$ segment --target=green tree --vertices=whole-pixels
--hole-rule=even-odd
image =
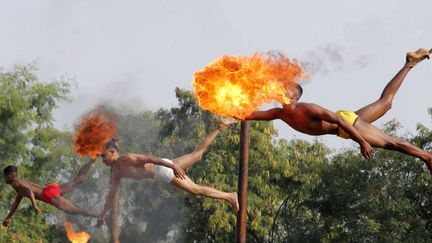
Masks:
[[[376,149],[372,159],[366,160],[361,157],[357,147],[333,154],[320,140],[311,142],[295,139],[288,141],[279,138],[272,122],[251,122],[250,138],[247,242],[430,242],[432,222],[431,178],[421,161],[397,152]],[[68,131],[59,131],[52,127],[52,112],[59,102],[68,99],[69,85],[63,81],[45,83],[38,80],[33,66],[19,66],[12,72],[0,72],[0,163],[3,167],[9,164],[19,165],[20,175],[42,185],[53,181],[66,182],[74,176],[84,161],[73,153],[72,133]],[[189,195],[167,184],[146,180],[123,180],[121,187],[121,242],[163,241],[188,242],[232,242],[235,237],[235,216],[227,204],[220,201]],[[152,111],[133,112],[117,108],[109,108],[116,116],[119,127],[120,149],[122,153],[129,152],[142,153],[162,157],[173,158],[192,151],[206,134],[217,127],[211,114],[201,109],[190,91],[176,89],[176,95],[179,103],[177,107]],[[237,191],[239,145],[239,125],[235,125],[221,133],[198,163],[186,172],[197,183],[214,187],[226,191]],[[43,217],[35,217],[28,203],[24,203],[18,211],[10,228],[0,230],[0,242],[65,242],[66,238],[59,211],[50,206],[43,206]],[[102,208],[109,185],[110,168],[98,161],[87,179],[70,197],[77,205],[97,211]],[[107,229],[96,229],[92,224],[95,220],[67,215],[68,219],[76,225],[76,229],[91,233],[93,242],[106,242],[108,238]],[[403,138],[426,150],[432,150],[432,131],[419,123],[416,136]],[[9,187],[1,186],[0,191],[0,213],[5,216],[15,195]],[[387,133],[396,136],[399,124],[393,121],[383,127]]]
[[[421,161],[397,152],[377,149],[371,159],[366,160],[358,154],[357,147],[337,154],[315,168],[320,179],[317,187],[307,189],[308,198],[304,199],[299,198],[298,206],[310,213],[299,212],[299,208],[288,207],[282,211],[280,224],[284,229],[280,242],[312,241],[333,242],[430,242],[432,238],[431,234],[425,226],[430,225],[432,204],[430,197],[432,191],[430,187],[431,181],[430,174]],[[418,128],[419,134],[413,137],[410,141],[421,148],[430,149],[431,131],[420,124]],[[391,122],[386,125],[384,130],[395,137],[399,123]],[[310,222],[297,223],[302,220]]]
[[[290,144],[283,140],[277,140],[277,132],[271,122],[251,122],[250,142],[248,212],[248,242],[263,242],[268,240],[278,207],[282,203],[293,184],[308,188],[312,188],[318,184],[319,177],[312,166],[308,167],[308,171],[300,170],[305,162],[315,166],[321,163],[329,152],[324,146],[318,143],[313,144],[297,141]],[[214,127],[205,124],[211,124],[211,114],[200,109],[192,93],[177,89],[176,93],[179,103],[179,108],[159,111],[158,116],[162,123],[161,136],[165,148],[179,154],[193,150],[194,146]],[[183,238],[185,242],[229,242],[235,239],[235,217],[228,205],[221,202],[205,198],[185,195],[187,210],[185,216],[186,221],[183,225]],[[201,161],[187,172],[197,183],[207,185],[227,191],[237,191],[239,144],[239,124],[230,129],[225,130],[215,141]],[[303,197],[302,192],[298,192],[297,197]]]
[[[64,134],[53,127],[53,110],[58,106],[59,102],[69,100],[69,84],[63,80],[51,82],[41,82],[35,73],[36,68],[33,64],[25,66],[16,66],[12,71],[6,72],[0,69],[0,165],[2,169],[8,165],[17,165],[19,169],[19,176],[38,183],[43,184],[56,178],[58,168],[64,163],[71,163],[71,158],[61,156],[66,148],[63,145]],[[28,201],[24,200],[20,208],[15,215],[13,225],[7,229],[3,228],[0,232],[0,241],[5,242],[13,241],[18,242],[47,242],[55,238],[60,232],[58,226],[46,224],[48,217],[52,211],[52,207],[42,206],[44,215],[36,218],[29,205]],[[0,216],[5,217],[15,196],[10,187],[4,184],[0,189]]]
[[[140,238],[152,241],[171,239],[188,242],[229,242],[235,238],[235,217],[229,205],[223,202],[189,195],[168,185],[150,180],[123,180],[121,190],[121,221],[122,229],[121,240],[125,242],[138,242]],[[302,161],[315,165],[321,163],[330,151],[319,143],[309,144],[299,140],[291,143],[277,139],[277,133],[272,124],[267,122],[252,122],[250,156],[248,235],[250,242],[262,242],[269,239],[276,212],[288,193],[294,191],[292,184],[304,192],[296,192],[300,198],[307,188],[313,188],[318,182],[317,172],[310,166],[307,172],[298,168],[306,168]],[[116,109],[122,152],[133,152],[149,154],[161,157],[173,158],[191,152],[204,137],[208,133],[216,127],[212,114],[200,109],[192,93],[188,91],[176,89],[179,105],[170,109],[162,109],[157,112],[144,112],[136,114]],[[186,172],[197,183],[214,187],[226,191],[237,191],[239,132],[238,124],[222,132],[204,155],[203,159]]]
[[[120,238],[122,242],[139,242],[145,239],[149,242],[156,242],[162,240],[167,240],[169,232],[176,229],[181,222],[183,214],[184,204],[176,189],[173,189],[171,185],[151,180],[123,180],[121,188],[121,215],[122,233]],[[128,152],[139,153],[161,157],[171,157],[161,147],[159,136],[159,122],[155,116],[155,112],[145,111],[138,114],[122,110],[118,111],[119,136],[121,140],[121,145],[120,149],[123,153]]]

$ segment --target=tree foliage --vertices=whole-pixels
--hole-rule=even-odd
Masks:
[[[68,83],[62,80],[51,82],[45,82],[39,81],[35,73],[36,69],[34,65],[16,66],[13,70],[8,72],[0,71],[0,164],[2,169],[8,165],[17,165],[19,169],[19,176],[37,183],[42,184],[55,180],[60,164],[69,164],[72,159],[64,152],[69,149],[64,142],[65,134],[53,127],[53,111],[58,105],[60,101],[68,100],[69,88]],[[29,202],[25,199],[15,215],[13,225],[7,229],[1,229],[0,234],[0,241],[5,242],[11,241],[20,242],[43,242],[52,241],[59,233],[59,227],[47,223],[47,217],[35,217]],[[15,192],[11,192],[11,188],[3,183],[0,192],[1,205],[0,210],[1,215],[6,215],[15,196]],[[42,206],[41,209],[48,214],[52,211],[52,207]]]
[[[321,141],[308,142],[298,139],[288,140],[280,139],[272,122],[251,122],[250,137],[248,211],[247,238],[251,242],[431,242],[432,221],[431,178],[421,161],[397,152],[376,149],[372,159],[366,160],[360,155],[357,147],[332,153]],[[64,182],[72,178],[83,164],[83,158],[76,157],[72,149],[72,131],[59,131],[52,126],[53,121],[52,112],[61,100],[68,100],[69,85],[62,80],[48,83],[39,81],[35,73],[34,66],[19,66],[11,72],[0,72],[0,164],[4,167],[9,164],[19,165],[20,176],[42,185],[55,181]],[[123,180],[121,186],[121,242],[232,242],[235,238],[236,217],[226,202],[186,194],[168,184],[148,180]],[[156,111],[133,112],[113,107],[108,108],[116,115],[119,126],[120,152],[131,152],[147,154],[171,159],[192,151],[205,136],[217,126],[211,113],[200,109],[192,93],[188,91],[177,89],[178,106]],[[237,186],[240,126],[237,124],[221,132],[200,161],[186,172],[196,183],[227,191],[237,191]],[[28,201],[24,201],[14,218],[12,227],[0,229],[0,242],[66,242],[59,211],[50,206],[42,206],[43,217],[35,217]],[[79,206],[98,212],[102,208],[109,185],[110,169],[101,162],[97,162],[86,181],[68,197]],[[107,228],[95,229],[93,219],[74,216],[66,216],[80,229],[91,233],[93,242],[108,242]],[[419,124],[415,136],[403,138],[418,146],[430,151],[432,147],[432,129]],[[0,190],[0,214],[6,215],[15,194],[4,183]],[[396,136],[399,124],[393,120],[384,127],[385,132]]]

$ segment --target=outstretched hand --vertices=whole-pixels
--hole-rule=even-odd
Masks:
[[[240,120],[240,121],[244,119],[239,118],[241,117],[236,114],[233,115],[229,117],[231,117],[235,119]]]
[[[186,175],[184,170],[178,166],[174,164],[173,163],[173,167],[172,168],[175,176],[180,179],[186,179]]]
[[[370,144],[366,142],[365,143],[360,145],[361,148],[361,152],[363,156],[367,159],[369,159],[372,155],[373,151],[372,153],[372,148]]]
[[[96,227],[99,228],[104,224],[105,220],[105,215],[99,215],[97,219]]]
[[[34,210],[35,210],[35,214],[38,215],[41,213],[41,208],[40,210],[37,206]]]
[[[5,219],[2,224],[3,226],[8,227],[10,225],[11,221],[11,219]]]

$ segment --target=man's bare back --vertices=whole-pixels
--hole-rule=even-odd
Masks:
[[[281,119],[294,129],[300,132],[311,135],[337,134],[339,136],[345,138],[350,138],[360,144],[362,154],[368,159],[371,155],[371,146],[381,148],[398,151],[421,159],[425,162],[430,172],[432,173],[432,153],[423,150],[400,139],[389,136],[370,124],[385,114],[391,107],[393,99],[402,82],[410,70],[417,64],[429,57],[432,51],[421,48],[415,52],[407,52],[405,65],[385,87],[379,99],[372,103],[367,105],[356,111],[339,111],[335,113],[315,104],[307,103],[299,103],[298,101],[302,94],[302,87],[297,85],[297,89],[287,91],[287,97],[293,102],[290,104],[283,104],[283,108],[276,108],[264,111],[258,111],[245,118],[248,120],[268,120]]]
[[[86,175],[95,161],[93,160],[83,166],[76,177],[71,181],[62,185],[54,184],[50,184],[43,187],[33,182],[17,178],[18,174],[18,169],[14,166],[9,166],[4,169],[4,176],[6,183],[11,185],[17,193],[17,195],[8,215],[3,222],[4,227],[10,224],[13,215],[17,209],[22,199],[26,197],[30,199],[33,208],[38,216],[41,210],[37,207],[36,200],[42,201],[56,207],[57,208],[71,214],[77,214],[92,217],[97,217],[97,215],[77,207],[67,199],[61,196],[62,193],[66,193],[71,191],[84,180]]]
[[[324,108],[320,107],[317,104],[300,102],[295,104],[283,105],[283,108],[280,109],[279,114],[280,119],[285,122],[294,129],[300,132],[311,135],[337,134],[338,128],[337,124],[327,122],[320,117],[322,113]]]
[[[155,173],[156,165],[153,160],[158,159],[150,156],[141,155],[141,154],[128,153],[128,154],[121,156],[117,159],[110,165],[113,169],[113,173],[120,178],[126,178],[139,180],[147,178],[153,178]],[[149,161],[149,163],[143,163],[145,164],[138,163],[138,161]],[[183,172],[178,172],[181,173]]]
[[[268,120],[281,119],[294,129],[300,132],[311,135],[337,134],[338,128],[340,127],[350,135],[352,139],[360,145],[362,155],[367,158],[371,157],[372,153],[372,149],[370,145],[353,126],[334,113],[318,105],[310,103],[299,103],[297,101],[301,94],[294,92],[289,96],[293,101],[291,104],[284,104],[282,108],[275,108],[265,111],[258,111],[245,118],[248,120]]]
[[[25,180],[21,179],[17,179],[12,183],[10,184],[15,190],[19,196],[30,198],[30,193],[31,191],[34,195],[35,199],[42,201],[43,201],[41,194],[43,188],[39,185],[30,181]]]
[[[174,165],[167,163],[167,162],[155,157],[138,154],[130,153],[124,154],[126,155],[115,157],[111,157],[112,155],[103,154],[104,161],[109,161],[107,165],[111,166],[113,170],[113,176],[121,178],[125,178],[134,179],[138,180],[146,178],[153,178],[155,173],[156,165],[161,165],[173,169],[174,173],[180,178],[184,178],[184,170]],[[106,158],[109,156],[111,158]]]

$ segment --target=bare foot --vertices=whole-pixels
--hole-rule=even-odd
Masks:
[[[231,205],[233,211],[236,215],[239,211],[239,207],[238,196],[237,192],[233,192],[229,194],[231,194],[231,197],[229,201]]]
[[[428,50],[424,48],[421,48],[414,52],[408,52],[406,55],[406,62],[405,66],[411,68],[413,67],[425,59],[428,58],[432,51],[432,49],[428,51]]]
[[[229,126],[238,122],[238,120],[234,118],[227,116],[216,115],[215,117],[219,124],[219,130],[222,130]]]

